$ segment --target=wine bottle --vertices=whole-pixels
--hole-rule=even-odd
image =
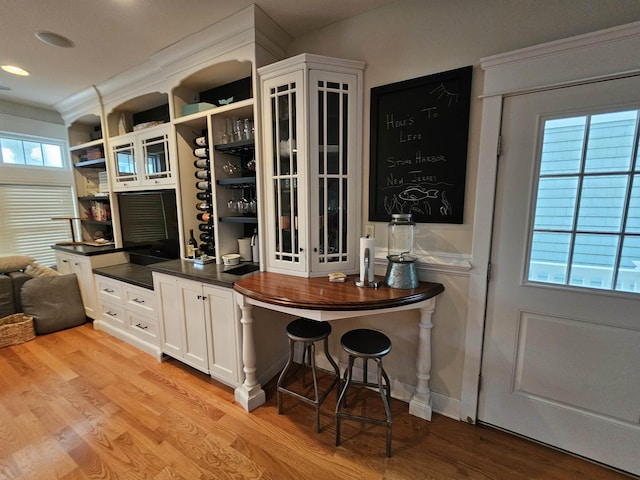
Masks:
[[[211,232],[212,234],[213,229],[213,225],[211,225],[207,223],[201,223],[203,224],[199,224],[198,227],[201,232]]]
[[[200,202],[196,204],[196,209],[202,211],[209,212],[211,208],[211,204],[210,204],[207,202]]]
[[[190,258],[195,259],[197,252],[197,243],[194,237],[194,233],[193,229],[190,229],[189,232],[190,236],[187,242],[187,257]]]
[[[213,235],[209,233],[201,233],[199,237],[202,242],[209,243],[213,242]]]
[[[210,213],[206,212],[204,213],[198,213],[197,215],[197,219],[203,222],[208,222],[211,216],[210,217]]]
[[[197,170],[195,173],[195,177],[202,180],[210,180],[211,175],[209,170],[203,170],[205,169],[201,170]]]
[[[198,159],[194,161],[194,167],[199,168],[203,168],[208,169],[210,165],[209,159],[199,158]]]
[[[198,147],[205,147],[208,145],[207,138],[206,136],[199,136],[201,137],[196,137],[194,140],[194,145]]]
[[[209,191],[211,186],[211,185],[209,181],[200,181],[196,183],[196,188],[200,190],[202,190]]]
[[[194,157],[195,156],[201,158],[209,158],[209,149],[205,147],[201,147],[193,150]]]
[[[209,201],[211,198],[211,193],[206,191],[201,191],[196,193],[196,198],[201,201]]]

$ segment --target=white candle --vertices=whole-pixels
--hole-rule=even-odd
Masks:
[[[360,237],[360,282],[365,282],[365,252],[368,247],[369,252],[368,277],[368,282],[373,282],[375,279],[375,238],[367,237]]]

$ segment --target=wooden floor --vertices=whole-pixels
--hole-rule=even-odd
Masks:
[[[173,360],[157,363],[155,359],[87,325],[39,337],[24,344],[0,349],[0,479],[186,479],[389,479],[549,479],[614,480],[628,477],[562,453],[486,427],[474,426],[436,415],[430,423],[409,415],[407,403],[393,401],[393,457],[384,457],[384,427],[344,422],[342,446],[335,447],[332,412],[336,396],[329,395],[321,418],[322,432],[315,434],[312,408],[286,396],[284,415],[278,416],[272,384],[267,387],[267,403],[250,414],[234,403],[232,390]],[[375,413],[380,398],[365,394],[368,413]]]

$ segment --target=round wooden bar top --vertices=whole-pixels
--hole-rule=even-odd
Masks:
[[[414,289],[398,289],[385,286],[382,278],[376,278],[382,285],[378,288],[371,288],[357,287],[354,282],[359,279],[358,275],[348,276],[345,282],[330,282],[326,276],[313,278],[309,278],[266,272],[261,272],[234,282],[233,289],[242,295],[255,300],[284,307],[318,310],[345,311],[382,309],[403,306],[427,300],[441,293],[445,289],[440,283],[420,282],[418,287]]]

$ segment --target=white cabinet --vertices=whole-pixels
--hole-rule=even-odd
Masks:
[[[170,158],[170,124],[147,128],[141,131],[118,136],[110,139],[111,151],[111,158],[110,165],[113,190],[118,191],[134,189],[162,188],[176,183],[175,173]]]
[[[95,281],[97,290],[99,314],[94,322],[94,327],[107,332],[155,356],[160,360],[161,354],[157,304],[155,291],[100,275],[95,275]]]
[[[233,300],[233,289],[220,287],[160,273],[153,272],[154,288],[159,297],[161,347],[163,352],[197,369],[210,374],[213,378],[236,387],[241,381],[241,367],[239,325],[239,315],[238,308]]]
[[[264,226],[267,235],[266,270],[305,276],[317,276],[336,271],[355,274],[358,270],[358,239],[361,233],[362,97],[363,93],[362,80],[364,63],[304,54],[259,69],[261,81],[263,124],[265,130],[264,181],[267,202]]]
[[[94,280],[93,268],[123,263],[127,261],[125,254],[121,252],[99,255],[89,256],[59,251],[56,251],[56,259],[58,271],[63,274],[75,273],[77,277],[86,315],[91,318],[95,319],[98,314],[96,292]]]

